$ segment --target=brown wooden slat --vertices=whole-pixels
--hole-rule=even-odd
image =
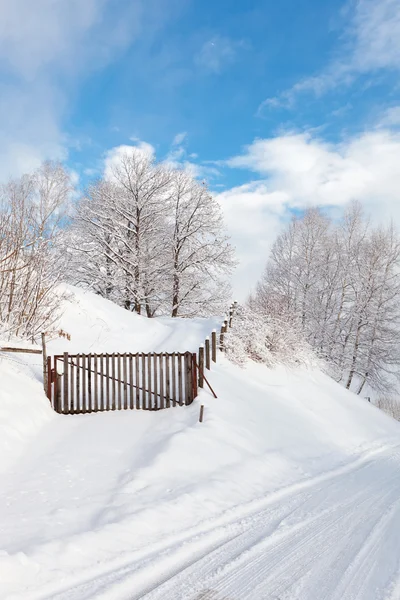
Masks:
[[[205,342],[205,366],[207,370],[210,370],[211,366],[210,346],[210,341],[209,337],[206,337]]]
[[[63,408],[62,412],[67,414],[69,411],[68,400],[69,402],[68,383],[69,370],[68,365],[68,354],[67,351],[64,355],[63,368],[64,366],[63,383]]]
[[[88,353],[87,358],[87,379],[88,387],[87,385],[88,405],[88,411],[89,413],[93,411],[92,400],[92,355]]]
[[[211,338],[212,345],[211,343],[212,349],[212,360],[215,364],[216,363],[217,349],[217,337],[216,330],[213,330],[212,333],[212,340]]]
[[[123,378],[124,384],[123,382],[124,392],[124,410],[128,409],[128,379],[127,360],[127,356],[125,353],[123,356]]]
[[[191,353],[188,353],[188,379],[189,399],[189,403],[190,405],[193,401],[193,361]]]
[[[121,356],[118,352],[118,354],[116,354],[117,368],[117,376],[116,374],[117,380],[116,388],[117,390],[117,402],[116,406],[119,411],[122,407],[121,402],[121,391],[122,369],[122,363]]]
[[[160,381],[160,408],[163,409],[165,408],[164,387],[164,367],[163,354],[159,354],[159,361]]]
[[[135,371],[136,401],[136,409],[140,409],[141,408],[140,399],[141,394],[140,393],[140,383],[139,374],[140,358],[140,354],[136,354],[135,357]]]
[[[82,391],[81,389],[82,397],[82,410],[83,412],[87,412],[87,401],[86,380],[86,355],[82,355]]]
[[[70,358],[69,362],[71,363],[69,364],[70,374],[69,390],[70,398],[70,410],[71,414],[76,412],[75,397],[75,378],[74,380],[76,367],[74,366],[74,362],[73,358]]]
[[[147,403],[148,401],[148,409],[151,410],[153,409],[154,405],[153,397],[152,392],[152,358],[153,354],[150,353],[147,358],[147,380],[148,398]]]
[[[178,356],[178,377],[179,399],[179,405],[183,406],[184,402],[184,387],[183,383],[184,379],[183,377],[182,366],[183,358],[181,353],[179,353]]]
[[[100,412],[105,410],[104,399],[104,382],[105,384],[104,375],[104,358],[103,354],[100,354],[98,358],[99,360],[99,381],[100,391],[99,390],[100,397],[99,404],[99,408]]]
[[[184,388],[184,402],[186,406],[188,403],[188,397],[189,393],[188,388],[188,357],[187,353],[185,353],[183,359],[183,368]]]
[[[116,365],[115,363],[116,357],[114,353],[111,356],[111,379],[112,395],[112,399],[111,410],[116,410]]]
[[[105,383],[105,410],[109,411],[110,409],[110,402],[111,398],[110,387],[110,378],[109,380],[110,372],[110,362],[109,355],[107,352],[105,355],[105,376],[106,374]]]
[[[166,408],[170,408],[171,404],[170,397],[171,397],[170,382],[170,365],[169,356],[167,353],[165,356],[165,364],[166,384]]]
[[[78,353],[75,358],[76,370],[75,385],[76,407],[77,412],[81,412],[81,407],[80,386],[81,374],[80,361],[80,357]]]
[[[98,402],[98,365],[97,355],[94,355],[93,360],[93,374],[92,378],[93,382],[93,409],[96,413],[99,409]]]
[[[198,375],[197,360],[196,353],[193,353],[192,356],[191,370],[192,392],[192,400],[197,397],[198,393]]]
[[[204,388],[204,348],[202,344],[199,348],[198,361],[198,384],[200,388]]]
[[[129,407],[130,409],[134,409],[135,404],[134,403],[134,379],[133,360],[133,356],[131,353],[129,356]]]
[[[177,392],[176,381],[177,355],[174,353],[172,353],[171,358],[172,381],[172,406],[175,407],[177,403],[177,398],[178,394]]]
[[[159,409],[160,405],[158,393],[158,358],[156,354],[152,354],[153,370],[153,389],[154,393],[153,400],[153,405],[155,409]]]
[[[141,393],[142,391],[142,409],[146,410],[148,407],[147,402],[146,381],[146,361],[147,355],[142,353],[141,358],[141,380],[140,387],[142,388]]]

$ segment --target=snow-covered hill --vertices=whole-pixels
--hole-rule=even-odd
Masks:
[[[0,360],[0,598],[10,600],[129,600],[201,600],[302,600],[399,599],[400,542],[395,532],[400,523],[399,424],[317,371],[270,369],[252,363],[242,370],[221,357],[209,376],[219,398],[215,399],[205,390],[192,406],[151,413],[133,411],[65,417],[52,412],[41,389],[39,357]],[[194,320],[148,319],[131,314],[94,295],[71,288],[60,327],[71,335],[71,340],[60,338],[49,344],[49,352],[193,350],[222,319]],[[198,423],[199,403],[205,404],[205,423]]]

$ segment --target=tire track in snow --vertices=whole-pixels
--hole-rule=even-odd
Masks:
[[[341,467],[334,473],[323,475],[301,484],[295,484],[292,489],[277,493],[265,499],[263,510],[259,500],[239,518],[233,510],[228,520],[224,518],[211,521],[202,533],[177,536],[173,542],[148,550],[147,554],[133,556],[123,565],[115,566],[101,575],[45,595],[29,595],[29,599],[80,600],[91,599],[124,600],[170,598],[194,598],[205,589],[219,589],[224,595],[236,592],[238,577],[251,580],[251,587],[243,589],[239,600],[263,598],[254,594],[256,589],[269,584],[271,593],[284,593],[295,584],[290,600],[304,597],[296,595],[314,579],[321,586],[320,577],[310,574],[313,564],[319,564],[320,572],[327,571],[320,559],[324,552],[324,541],[337,535],[351,542],[354,532],[363,520],[354,518],[361,510],[377,515],[379,511],[388,510],[386,528],[397,513],[393,504],[391,513],[388,504],[394,487],[396,499],[400,496],[398,480],[398,452],[394,451],[357,461],[352,467]],[[356,485],[357,489],[344,500],[336,504],[330,495],[341,494],[346,485]],[[339,547],[337,553],[331,553],[331,563],[334,567],[343,550]],[[350,572],[359,572],[353,564],[346,577],[351,579]],[[384,464],[389,468],[389,476],[382,474]],[[300,563],[295,557],[299,554],[307,554]],[[292,579],[288,583],[286,575],[289,571]],[[256,565],[256,575],[250,565]],[[318,595],[319,599],[333,597]],[[309,505],[311,513],[306,516]],[[379,523],[376,534],[378,540]]]

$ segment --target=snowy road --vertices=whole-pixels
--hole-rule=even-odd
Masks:
[[[222,517],[206,522],[196,530],[183,532],[180,536],[164,539],[140,552],[136,552],[121,565],[113,564],[106,573],[93,574],[84,581],[75,581],[73,585],[64,584],[48,593],[36,595],[31,600],[215,600],[399,600],[400,593],[400,448],[384,450],[325,475],[292,486],[265,499],[229,511]]]

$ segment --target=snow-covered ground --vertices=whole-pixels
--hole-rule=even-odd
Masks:
[[[220,357],[209,378],[219,397],[216,400],[205,390],[193,405],[152,413],[130,411],[76,416],[59,416],[52,412],[40,386],[40,356],[21,357],[0,359],[0,598],[6,600],[304,600],[400,600],[400,426],[377,409],[349,393],[318,371],[274,369],[251,364],[242,370]],[[49,344],[49,352],[193,350],[221,320],[149,320],[131,314],[95,296],[73,289],[59,327],[71,335],[71,341],[61,338]],[[205,404],[205,420],[201,425],[198,421],[199,403]]]

